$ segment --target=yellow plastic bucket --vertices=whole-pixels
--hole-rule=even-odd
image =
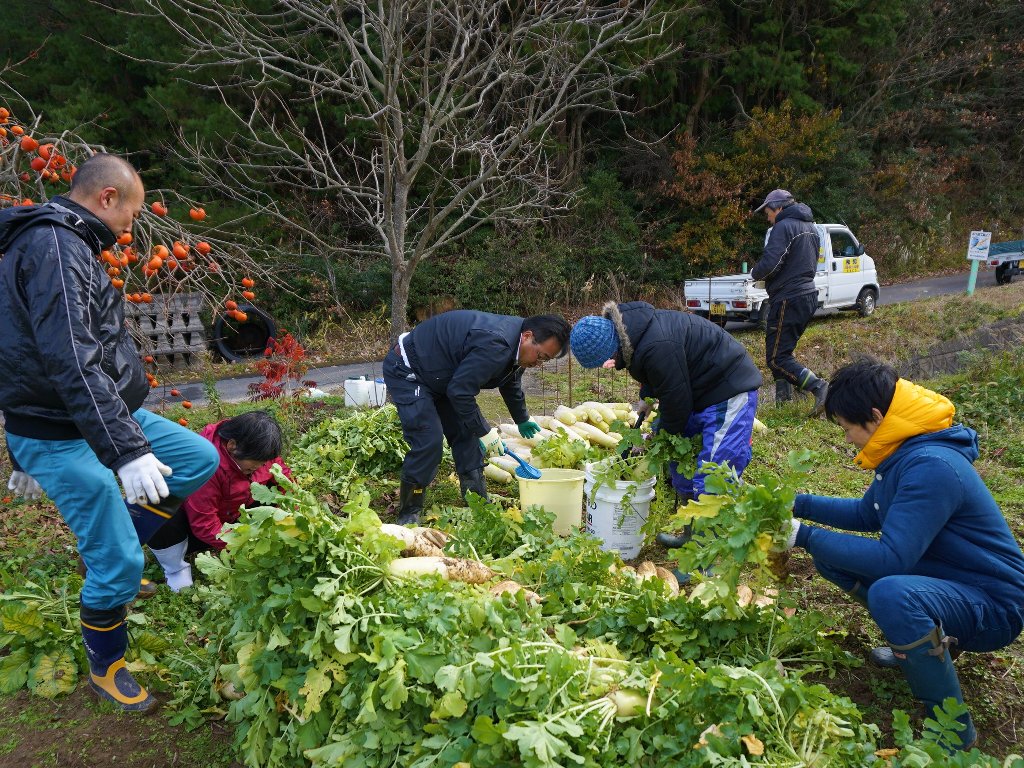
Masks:
[[[585,472],[579,470],[553,468],[541,470],[541,478],[534,480],[519,477],[520,499],[521,507],[540,506],[556,515],[552,530],[558,535],[569,535],[573,529],[579,529],[582,521],[583,495]]]

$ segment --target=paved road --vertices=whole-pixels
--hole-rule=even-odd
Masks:
[[[966,291],[968,272],[957,274],[930,278],[888,286],[883,286],[878,304],[884,305]],[[339,395],[347,378],[364,375],[369,379],[381,376],[381,362],[369,362],[365,363],[322,367],[310,370],[305,378],[316,382],[318,388]],[[224,379],[216,382],[217,397],[226,402],[238,402],[249,398],[249,385],[257,383],[263,379],[257,375]],[[201,382],[172,385],[181,392],[181,399],[187,399],[198,405],[205,405],[208,401],[206,386]],[[152,407],[157,405],[163,396],[163,387],[153,391],[145,404]],[[987,286],[994,283],[994,278],[986,271],[979,275],[978,286]],[[726,326],[728,330],[738,330],[754,328],[754,324],[730,322]],[[834,313],[834,309],[820,314]]]
[[[962,273],[926,278],[893,285],[883,285],[877,304],[881,306],[916,300],[941,295],[966,292],[969,275],[968,271]],[[994,284],[994,275],[983,270],[978,277],[975,287],[986,287]],[[734,331],[755,329],[757,324],[729,321],[725,326],[727,330]],[[820,317],[835,314],[840,310],[818,310],[816,316]]]

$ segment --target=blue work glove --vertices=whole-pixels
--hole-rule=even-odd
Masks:
[[[537,423],[532,420],[528,420],[521,423],[517,424],[518,430],[521,436],[525,439],[530,439],[539,433],[541,428]]]
[[[500,437],[498,430],[493,427],[490,431],[479,439],[480,447],[483,454],[487,456],[495,456],[504,455],[507,449]]]

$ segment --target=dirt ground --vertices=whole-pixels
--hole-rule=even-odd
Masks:
[[[121,714],[97,702],[81,684],[73,694],[52,701],[32,696],[26,691],[0,699],[0,768],[187,768],[241,768],[240,764],[231,761],[231,731],[221,723],[206,723],[194,732],[169,725],[166,717],[158,711],[154,716],[143,717]]]

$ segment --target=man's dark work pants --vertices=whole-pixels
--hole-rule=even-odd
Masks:
[[[776,300],[771,302],[766,324],[766,362],[775,380],[784,379],[800,389],[805,388],[805,366],[796,360],[794,352],[799,340],[817,307],[817,292],[793,298]]]
[[[461,427],[451,403],[443,396],[436,396],[418,381],[394,348],[386,355],[383,370],[387,390],[395,404],[409,450],[404,460],[401,475],[402,480],[421,488],[428,487],[436,475],[442,456],[443,438],[448,438],[457,472],[461,475],[483,467],[483,457],[480,449],[478,436],[466,433]]]

